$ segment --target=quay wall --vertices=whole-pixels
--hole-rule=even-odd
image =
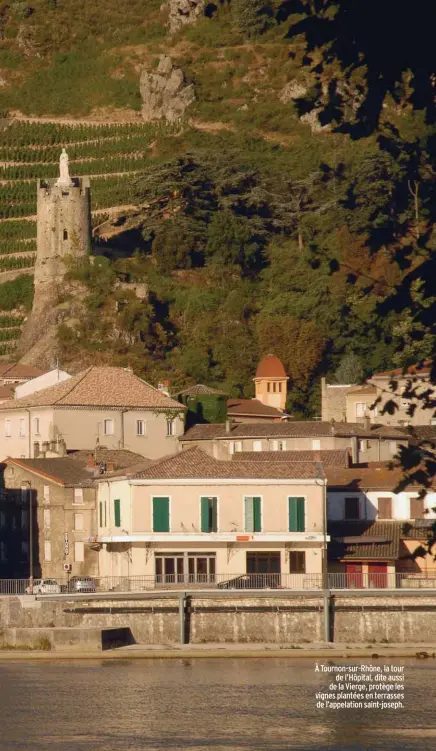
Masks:
[[[180,644],[181,619],[184,623],[184,642],[193,644],[212,643],[256,643],[301,644],[319,643],[324,641],[324,599],[320,596],[250,597],[246,596],[211,598],[204,596],[193,596],[188,598],[180,619],[179,596],[163,598],[158,595],[152,599],[117,599],[47,600],[28,597],[0,597],[0,638],[10,629],[76,628],[91,629],[130,628],[134,640],[140,644]],[[387,597],[382,594],[364,597],[357,594],[352,596],[334,596],[330,603],[330,640],[342,644],[409,643],[436,643],[436,595]]]

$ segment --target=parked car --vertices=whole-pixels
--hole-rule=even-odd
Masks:
[[[68,592],[85,593],[89,593],[96,592],[96,584],[94,579],[90,577],[82,576],[75,576],[70,579],[68,587]]]
[[[256,573],[254,574],[246,574],[221,582],[217,586],[217,588],[226,589],[235,589],[250,588],[254,589],[273,588],[280,588],[280,574],[262,574]]]
[[[33,593],[34,595],[41,594],[57,594],[61,593],[61,586],[53,579],[35,579],[33,583],[33,588],[31,593],[30,584],[25,590],[27,594]]]

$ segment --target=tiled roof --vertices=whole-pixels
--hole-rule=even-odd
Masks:
[[[278,409],[264,404],[256,399],[240,399],[232,398],[227,401],[227,411],[229,417],[233,416],[242,415],[256,416],[269,417],[278,419],[282,418],[284,413]]]
[[[10,399],[14,398],[15,390],[15,384],[6,384],[0,386],[0,399]]]
[[[411,366],[404,371],[402,368],[397,368],[389,371],[379,372],[374,373],[371,378],[368,379],[370,382],[372,378],[387,377],[391,377],[421,375],[425,375],[431,372],[432,363],[431,359],[423,362],[422,367],[418,364]]]
[[[335,450],[331,450],[313,451],[309,450],[295,451],[285,451],[235,452],[232,456],[232,461],[252,461],[261,462],[265,461],[282,462],[308,462],[321,461],[324,467],[328,466],[342,468],[348,467],[349,461],[349,454],[348,450]]]
[[[66,457],[52,458],[20,459],[7,457],[6,463],[15,463],[22,467],[29,469],[41,475],[55,480],[64,485],[79,485],[90,487],[94,485],[96,479],[102,478],[96,467],[88,468],[87,463],[89,454],[95,455],[93,451],[77,451],[70,454]],[[130,465],[140,469],[152,462],[129,450],[111,450],[99,449],[97,453],[97,465],[101,462],[107,463],[112,462],[118,472],[106,473],[103,477],[113,476],[117,474],[126,474]]]
[[[429,535],[436,536],[436,519],[417,519],[412,523],[404,522],[402,525],[400,534],[402,539],[422,540],[423,541],[427,540]]]
[[[406,476],[405,471],[401,468],[397,467],[390,469],[388,464],[379,463],[375,463],[362,467],[356,466],[346,469],[341,469],[326,466],[326,472],[329,490],[336,488],[346,489],[350,491],[368,490],[373,489],[388,490],[393,491],[403,481]],[[409,483],[403,488],[412,487],[417,488],[423,486],[411,479]]]
[[[363,385],[350,388],[347,393],[350,394],[367,394],[376,395],[377,393],[377,389],[375,385],[371,385],[367,384],[369,385]]]
[[[0,378],[34,378],[43,374],[44,372],[30,365],[19,363],[8,363],[0,362]]]
[[[95,470],[86,469],[85,467],[75,460],[65,457],[66,458],[32,459],[26,459],[6,458],[6,464],[13,463],[25,469],[35,472],[45,478],[54,480],[65,486],[77,486],[92,487],[94,483],[94,476]]]
[[[148,468],[136,474],[133,479],[240,479],[315,479],[324,477],[323,469],[321,462],[295,462],[291,463],[281,462],[233,462],[222,460],[216,460],[197,447],[192,447],[170,457],[164,458],[154,463]]]
[[[170,409],[184,410],[185,407],[136,376],[130,371],[124,368],[91,366],[86,370],[67,380],[28,396],[0,405],[0,410],[8,410],[42,406],[75,407],[134,408],[163,410]]]
[[[286,373],[283,365],[279,358],[272,354],[268,354],[259,362],[256,372],[256,378],[286,378]]]
[[[371,425],[366,429],[363,424],[357,423],[310,421],[283,421],[279,422],[266,422],[239,424],[231,425],[231,431],[227,433],[225,424],[198,424],[189,429],[181,439],[183,441],[192,441],[218,439],[265,438],[308,437],[316,438],[330,436],[358,436],[363,438],[381,437],[408,440],[408,433],[392,426]]]
[[[421,426],[409,426],[407,429],[410,434],[412,438],[412,442],[418,444],[422,442],[427,442],[436,443],[436,426],[426,425]]]
[[[223,396],[226,395],[225,392],[220,391],[207,386],[203,384],[197,384],[179,392],[177,395],[183,396],[187,396],[210,395],[219,395]]]
[[[328,546],[328,555],[331,560],[336,559],[354,560],[358,561],[375,559],[380,560],[390,560],[399,558],[401,522],[377,522],[365,521],[347,522],[328,522],[328,533],[331,537],[331,541]]]
[[[121,469],[142,462],[148,461],[139,454],[125,449],[111,449],[97,448],[97,450],[93,449],[87,450],[77,450],[69,452],[67,458],[72,459],[84,466],[87,465],[89,455],[93,457],[97,464],[101,462],[108,463],[113,463],[116,469]]]

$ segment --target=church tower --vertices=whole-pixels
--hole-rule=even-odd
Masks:
[[[287,389],[287,383],[288,379],[283,365],[279,358],[272,354],[267,354],[261,361],[258,366],[254,380],[255,386],[255,398],[265,405],[279,409],[283,411],[286,405]]]
[[[89,177],[70,177],[67,154],[64,148],[60,157],[59,177],[52,179],[39,179],[37,185],[37,250],[34,275],[34,296],[32,310],[24,328],[17,350],[23,361],[30,364],[41,364],[48,358],[53,346],[54,332],[57,324],[65,313],[60,316],[59,305],[60,294],[66,290],[65,276],[68,269],[68,261],[88,256],[91,245],[91,210]],[[47,339],[47,345],[43,355],[42,339]]]

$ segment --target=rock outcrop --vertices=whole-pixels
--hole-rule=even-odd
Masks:
[[[200,17],[204,16],[205,3],[204,0],[169,0],[168,6],[169,12],[169,30],[171,35],[175,33],[185,26],[194,24]]]
[[[187,84],[183,71],[179,68],[174,67],[172,60],[169,56],[162,55],[156,72],[152,73],[143,69],[140,80],[140,92],[142,100],[142,118],[147,122],[156,120],[165,119],[169,122],[175,122],[183,116],[187,107],[195,100],[195,93],[193,84]]]

